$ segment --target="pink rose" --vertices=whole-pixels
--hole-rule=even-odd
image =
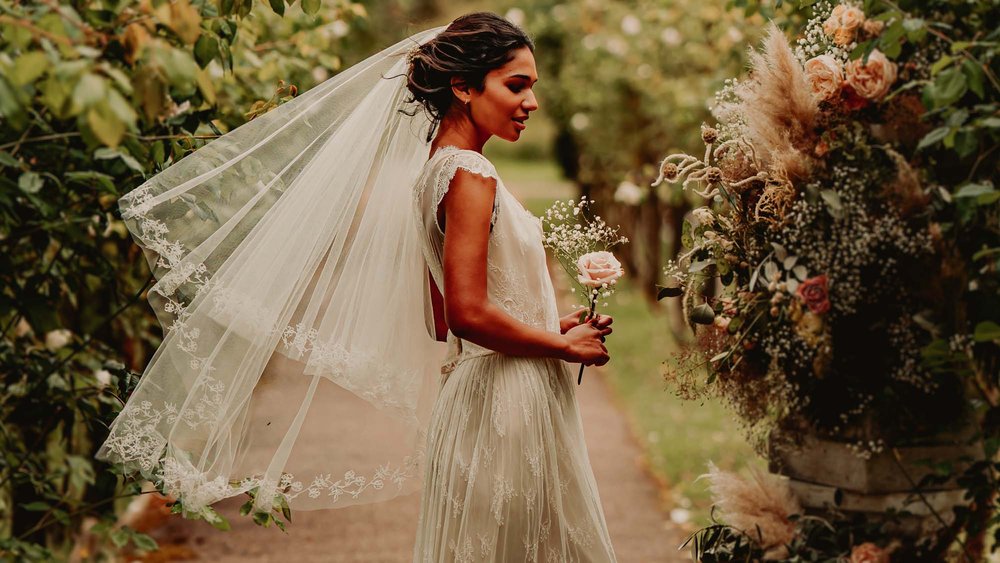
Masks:
[[[844,79],[841,64],[833,57],[829,55],[821,55],[808,60],[805,64],[805,70],[813,93],[816,98],[822,100],[830,99],[839,93]]]
[[[577,280],[586,287],[596,288],[606,284],[614,284],[623,274],[623,269],[620,263],[610,251],[599,251],[586,254],[578,259],[577,264],[580,274]]]
[[[860,96],[870,100],[878,100],[883,98],[889,91],[897,76],[897,67],[883,54],[875,48],[869,55],[867,64],[864,64],[863,57],[853,61],[846,68],[846,83]]]
[[[828,280],[826,274],[807,279],[799,284],[797,291],[797,295],[809,309],[813,314],[823,314],[829,311],[830,305],[828,294]]]
[[[853,546],[848,563],[888,563],[889,559],[888,554],[882,549],[875,544],[870,542],[866,542],[859,545]]]

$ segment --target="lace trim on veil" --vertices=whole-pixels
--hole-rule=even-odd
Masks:
[[[404,457],[400,466],[380,465],[369,477],[348,469],[341,479],[333,479],[329,473],[315,475],[307,486],[290,473],[283,473],[278,481],[256,474],[237,481],[229,481],[198,469],[189,461],[186,453],[168,444],[168,440],[156,429],[159,423],[173,424],[179,422],[193,429],[202,426],[214,429],[224,415],[225,384],[212,376],[211,356],[198,356],[199,329],[187,326],[188,306],[210,289],[212,315],[226,315],[237,312],[252,325],[277,339],[277,351],[310,355],[307,366],[379,407],[393,412],[402,419],[416,420],[416,405],[398,403],[388,398],[389,376],[400,373],[399,368],[383,365],[376,354],[349,351],[342,346],[319,341],[317,330],[302,325],[267,326],[266,305],[238,294],[211,277],[205,264],[185,259],[189,254],[181,243],[169,237],[169,228],[161,221],[148,215],[152,208],[151,184],[123,196],[123,219],[134,221],[143,245],[157,254],[155,265],[164,270],[152,291],[165,299],[164,310],[175,317],[163,330],[167,333],[176,333],[179,348],[189,355],[191,369],[205,371],[189,392],[203,391],[198,402],[181,410],[173,403],[154,404],[149,401],[125,405],[104,446],[113,458],[156,484],[166,493],[183,500],[186,510],[200,513],[208,520],[214,518],[208,504],[258,488],[257,498],[268,499],[283,496],[288,502],[302,494],[314,499],[325,493],[335,504],[344,494],[355,499],[370,489],[379,490],[389,483],[401,489],[406,481],[415,477],[424,460],[426,432],[421,431],[416,454]],[[351,379],[361,368],[377,375],[378,386],[362,389]],[[419,370],[409,369],[403,380],[417,382]],[[177,294],[182,286],[195,289],[189,300]]]

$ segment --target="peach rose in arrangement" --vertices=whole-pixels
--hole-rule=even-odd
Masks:
[[[831,14],[822,26],[825,34],[832,37],[836,32],[840,25],[839,19],[848,6],[839,3],[833,10]]]
[[[866,542],[853,547],[849,559],[849,563],[889,563],[889,557],[885,550],[870,542]]]
[[[610,251],[598,251],[586,254],[580,257],[577,262],[579,273],[578,281],[586,287],[597,288],[605,284],[612,285],[624,274],[623,269],[620,263]]]
[[[823,29],[826,35],[833,38],[834,43],[841,46],[848,45],[856,39],[859,30],[866,21],[863,11],[856,7],[840,4],[834,8],[829,18],[824,22]]]
[[[843,71],[840,62],[830,55],[821,55],[808,60],[805,64],[805,70],[813,93],[816,98],[822,100],[830,99],[839,93],[844,80]]]
[[[859,95],[870,100],[880,100],[887,94],[897,77],[897,66],[876,48],[869,54],[867,65],[862,58],[849,62],[846,71],[846,83]]]

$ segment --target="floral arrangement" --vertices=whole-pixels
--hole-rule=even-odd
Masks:
[[[702,126],[703,154],[672,153],[662,160],[655,186],[667,181],[704,198],[707,204],[687,214],[682,233],[683,252],[668,264],[660,298],[679,297],[696,343],[681,353],[665,374],[683,397],[720,396],[734,409],[759,452],[815,434],[848,443],[862,459],[949,430],[973,425],[985,444],[986,458],[965,476],[970,502],[986,512],[973,516],[963,510],[945,533],[954,540],[964,525],[973,538],[996,525],[997,450],[1000,440],[1000,238],[1000,193],[997,189],[1000,86],[993,61],[1000,8],[992,3],[933,1],[900,5],[888,0],[864,2],[811,2],[802,37],[792,46],[776,26],[770,27],[761,50],[750,54],[751,74],[744,80],[729,80],[715,98],[716,127]],[[866,548],[834,542],[837,556],[867,562]],[[799,521],[797,538],[810,527]]]
[[[581,313],[580,322],[595,315],[599,299],[611,297],[619,280],[625,274],[621,264],[609,249],[617,245],[627,243],[628,239],[618,234],[619,227],[611,227],[600,217],[590,212],[590,206],[594,201],[582,195],[579,200],[557,201],[546,211],[542,221],[545,234],[544,243],[553,253],[574,284],[570,291],[584,298],[588,310]],[[577,384],[582,382],[583,366],[581,366]]]

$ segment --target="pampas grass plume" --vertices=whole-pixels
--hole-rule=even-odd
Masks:
[[[700,477],[708,480],[714,503],[719,511],[720,519],[729,525],[744,532],[761,546],[766,551],[765,558],[780,558],[786,553],[785,546],[791,542],[795,535],[795,523],[789,519],[793,515],[802,513],[801,506],[784,478],[770,474],[756,467],[749,468],[746,476],[721,470],[713,463],[709,461],[709,472]]]
[[[771,22],[761,51],[750,50],[751,75],[736,91],[739,101],[736,106],[727,109],[741,114],[746,125],[746,132],[767,163],[793,181],[808,177],[810,159],[807,155],[815,144],[815,127],[819,109],[804,71],[781,30]]]

